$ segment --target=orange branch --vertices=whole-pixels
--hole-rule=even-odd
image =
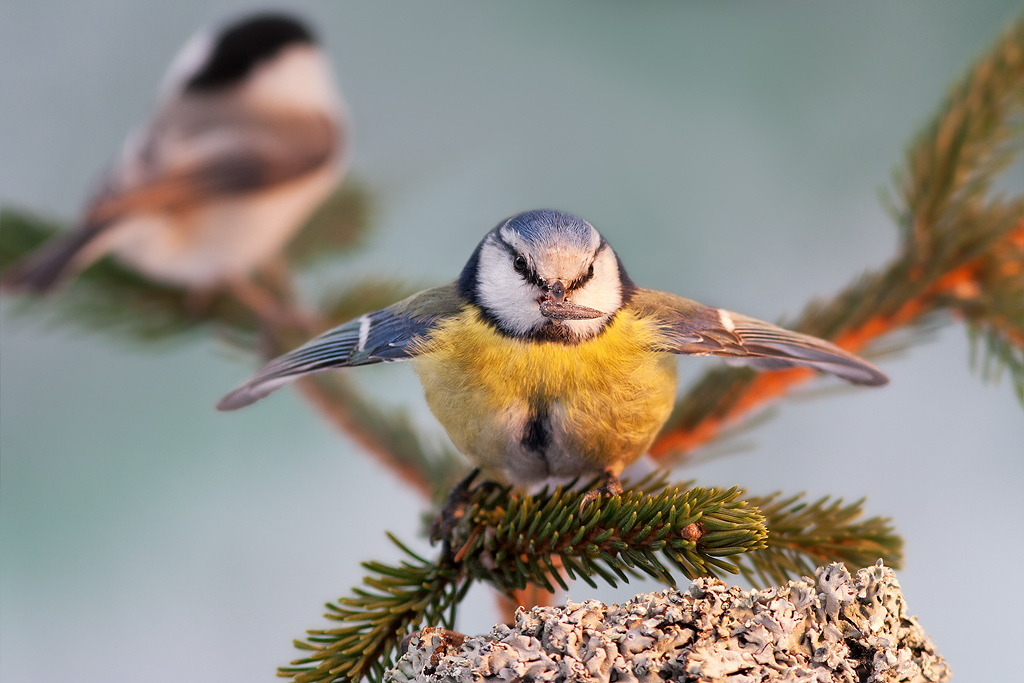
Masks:
[[[761,373],[752,381],[744,392],[727,412],[719,416],[708,416],[692,428],[681,428],[662,434],[656,441],[650,450],[650,455],[657,460],[669,455],[689,452],[717,437],[724,429],[744,414],[753,410],[758,406],[785,395],[791,388],[811,378],[816,373],[808,368],[792,368],[788,369]]]
[[[303,378],[297,383],[305,397],[325,415],[333,424],[352,438],[377,460],[394,473],[403,481],[419,492],[428,501],[432,499],[434,492],[424,472],[410,464],[400,461],[393,452],[378,442],[348,411],[346,403],[337,399],[311,378]]]
[[[499,611],[501,618],[505,623],[514,624],[516,610],[521,606],[528,610],[535,606],[549,606],[554,604],[555,594],[549,592],[542,587],[529,583],[525,589],[514,591],[511,597],[500,592],[496,592]]]
[[[671,454],[687,453],[719,436],[723,430],[735,424],[744,416],[761,406],[786,395],[794,388],[814,378],[817,373],[807,368],[794,368],[783,370],[762,372],[749,384],[738,399],[723,414],[707,416],[694,426],[677,428],[660,435],[649,452],[654,459],[662,459]],[[934,307],[935,298],[940,295],[950,294],[960,299],[976,298],[981,290],[981,281],[989,265],[989,256],[985,255],[940,277],[920,295],[908,301],[895,313],[887,316],[879,315],[871,318],[862,325],[838,335],[834,341],[836,345],[854,353],[866,347],[869,342],[900,327],[906,326]],[[1014,230],[1007,241],[1013,246],[1024,243],[1024,221],[1020,231]],[[1011,261],[1002,271],[1015,273],[1019,265]]]

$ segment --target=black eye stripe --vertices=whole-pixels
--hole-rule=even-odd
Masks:
[[[496,235],[496,243],[502,247],[509,255],[512,260],[514,269],[528,282],[542,289],[546,287],[545,283],[539,278],[533,269],[529,267],[529,260],[521,254],[511,245],[506,242],[499,232]],[[515,261],[522,258],[527,264],[526,268],[522,271],[515,267]]]
[[[532,268],[529,268],[519,274],[527,281],[542,289],[546,289],[546,284],[540,279]]]
[[[586,285],[593,277],[593,267],[592,265],[585,275],[571,282],[567,287],[567,291],[573,291]]]

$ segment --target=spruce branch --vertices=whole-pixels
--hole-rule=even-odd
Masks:
[[[332,423],[428,500],[450,489],[465,466],[465,460],[440,440],[431,440],[423,436],[403,411],[382,409],[367,399],[345,372],[326,372],[299,379],[297,385],[307,399]],[[370,297],[358,298],[364,287],[357,283],[348,290],[335,294],[335,303],[326,313],[333,317],[329,323],[317,315],[311,324],[299,315],[295,320],[277,319],[266,321],[263,330],[263,355],[273,357],[290,351],[330,326],[340,324],[371,310],[383,299],[389,305],[402,296],[402,285],[376,292],[377,301]],[[388,294],[393,294],[397,299],[386,301]]]
[[[688,578],[738,572],[737,567],[722,558],[764,548],[766,535],[763,516],[741,499],[737,487],[728,490],[669,486],[662,477],[651,477],[623,493],[579,509],[584,492],[559,486],[532,496],[516,496],[506,487],[479,487],[450,540],[454,553],[473,578],[487,581],[506,594],[532,583],[554,593],[556,585],[568,589],[558,569],[559,565],[572,580],[578,577],[593,587],[595,575],[613,586],[641,573],[673,585],[673,569]]]
[[[259,319],[261,314],[227,290],[197,293],[153,282],[112,258],[105,258],[76,275],[57,292],[41,301],[24,298],[15,309],[22,316],[35,315],[52,324],[69,324],[139,342],[148,342],[177,338],[211,323],[234,339],[254,343],[254,335],[268,323]],[[368,190],[359,182],[350,180],[333,192],[318,209],[285,250],[288,266],[303,266],[350,250],[364,239],[369,230],[372,202]],[[0,272],[61,232],[61,224],[4,206],[0,211]],[[339,301],[366,294],[367,286],[356,286],[349,293],[336,295]],[[282,309],[296,309],[296,304],[289,300],[278,300]],[[387,303],[399,300],[404,288],[393,287],[397,297]],[[387,295],[387,288],[377,288],[378,300]],[[278,291],[273,294],[280,299],[285,293]]]
[[[203,295],[154,283],[109,257],[83,271],[50,297],[16,299],[13,311],[23,317],[34,317],[55,325],[70,325],[131,342],[148,343],[180,339],[200,330],[212,331],[242,348],[270,357],[289,351],[325,329],[405,297],[408,285],[358,282],[325,298],[321,314],[301,310],[291,295],[291,283],[264,283],[273,308],[288,315],[267,315],[227,290]],[[334,423],[428,499],[449,488],[465,465],[462,458],[442,444],[424,439],[402,411],[386,411],[371,403],[343,373],[328,373],[299,382],[307,397]],[[57,223],[7,208],[0,212],[0,272],[57,234],[60,229]],[[347,192],[338,191],[326,205],[337,213],[321,209],[313,221],[348,223],[367,218],[365,192],[358,189]],[[306,238],[306,245],[324,244],[323,237]],[[354,233],[367,230],[364,226],[350,229]]]
[[[438,623],[453,629],[455,608],[471,583],[461,578],[458,569],[452,565],[431,562],[415,554],[389,533],[389,538],[407,558],[397,566],[374,562],[363,562],[362,566],[372,574],[362,580],[366,588],[353,588],[353,595],[328,604],[325,618],[345,624],[333,629],[309,630],[305,641],[294,641],[297,648],[313,653],[277,670],[279,676],[294,678],[297,683],[320,681],[358,681],[368,676],[372,681],[381,681],[385,670],[393,665],[396,648],[401,639],[424,623]]]
[[[869,566],[880,558],[890,567],[901,569],[903,541],[895,532],[890,519],[882,517],[862,519],[864,499],[849,504],[826,496],[810,503],[805,502],[803,493],[787,497],[778,492],[765,496],[744,496],[748,503],[757,507],[765,517],[769,531],[766,547],[756,552],[738,556],[735,561],[741,573],[752,585],[764,587],[813,573],[815,567],[839,561],[851,567]]]
[[[197,330],[212,320],[217,320],[240,337],[251,338],[258,325],[257,317],[237,300],[223,293],[214,293],[202,302],[182,290],[154,283],[115,261],[107,257],[84,271],[64,288],[43,300],[22,298],[12,310],[19,316],[37,316],[50,325],[70,325],[133,342],[147,343],[177,339]],[[0,212],[0,272],[59,233],[59,226],[54,222],[5,207]]]
[[[110,258],[104,258],[85,270],[68,286],[42,300],[25,298],[18,300],[12,311],[21,316],[35,315],[49,326],[71,325],[92,332],[100,332],[128,342],[147,343],[176,340],[199,330],[212,321],[217,321],[241,338],[252,338],[259,324],[255,313],[226,293],[212,293],[206,297],[190,296],[187,292],[155,283]],[[0,212],[0,273],[16,260],[30,253],[59,232],[58,223],[4,207]]]
[[[895,175],[899,200],[888,202],[902,236],[901,252],[884,268],[862,275],[831,300],[812,302],[794,322],[782,324],[829,340],[850,351],[870,350],[870,343],[899,328],[912,329],[949,312],[966,319],[973,335],[984,340],[990,369],[996,365],[1010,370],[1018,394],[1024,402],[1024,319],[1020,302],[1024,287],[1024,197],[992,196],[991,183],[1022,151],[1021,134],[1024,117],[1024,19],[1019,19],[953,89],[933,120],[921,133],[908,153],[904,168]],[[684,454],[711,440],[755,410],[783,396],[816,375],[804,368],[758,373],[748,369],[717,368],[706,373],[686,395],[681,397],[651,452],[657,458]]]
[[[1019,400],[1024,401],[1024,293],[1024,218],[1005,240],[999,242],[975,269],[964,274],[961,280],[952,284],[949,290],[949,306],[967,322],[972,341],[974,365],[980,366],[983,379],[996,379],[1003,370],[1008,370]],[[1024,201],[1019,212],[1024,215]],[[978,347],[984,347],[979,355]]]
[[[305,266],[348,252],[361,245],[368,235],[374,211],[372,196],[365,184],[349,177],[344,183],[328,196],[309,219],[301,230],[286,247],[287,260],[294,265]]]
[[[343,628],[309,631],[306,641],[296,641],[296,647],[313,653],[278,671],[304,683],[316,681],[358,681],[365,677],[377,682],[393,661],[397,643],[423,623],[452,629],[457,606],[474,581],[486,581],[505,594],[532,583],[554,593],[556,583],[566,589],[564,574],[596,586],[596,579],[613,585],[643,573],[674,585],[674,570],[689,578],[738,572],[736,565],[725,559],[764,548],[766,534],[761,513],[739,499],[739,490],[669,487],[661,477],[639,482],[636,489],[589,506],[579,519],[579,507],[583,492],[560,487],[531,496],[515,497],[507,487],[488,485],[476,487],[449,540],[451,551],[433,563],[413,554],[392,537],[409,559],[396,566],[373,562],[362,564],[372,574],[363,580],[367,588],[354,589],[354,597],[344,598],[329,606],[328,618],[348,623]]]

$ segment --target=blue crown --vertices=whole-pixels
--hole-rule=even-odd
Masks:
[[[596,230],[584,220],[570,213],[549,209],[539,209],[516,214],[505,223],[505,227],[516,231],[524,241],[533,244],[548,242],[555,236],[581,248],[589,248]]]

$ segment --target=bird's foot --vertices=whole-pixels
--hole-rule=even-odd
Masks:
[[[603,495],[614,496],[620,495],[623,491],[622,483],[618,476],[609,471],[603,472],[604,482],[600,487],[587,491],[584,495],[580,503],[579,510],[580,517],[588,505],[599,498]]]
[[[430,539],[433,544],[439,541],[444,541],[443,551],[446,556],[451,556],[451,549],[450,544],[452,531],[465,515],[466,509],[471,499],[472,484],[480,472],[480,468],[475,468],[452,488],[438,516],[431,526]]]

